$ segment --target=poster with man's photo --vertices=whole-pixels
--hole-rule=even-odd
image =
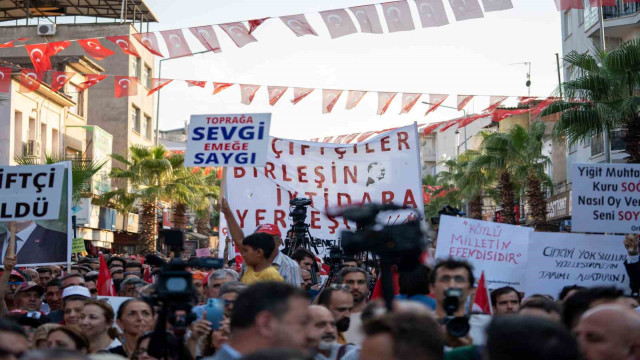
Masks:
[[[0,264],[1,266],[9,247],[12,229],[15,229],[15,251],[17,255],[17,266],[27,266],[69,263],[71,259],[72,228],[71,221],[71,162],[64,162],[51,165],[0,166]]]

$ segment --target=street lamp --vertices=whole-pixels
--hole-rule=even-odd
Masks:
[[[156,110],[155,139],[155,146],[159,146],[159,128],[160,106],[160,100],[161,92],[162,88],[157,91],[157,106]],[[162,78],[161,75],[162,65],[163,61],[177,59],[179,58],[166,58],[164,59],[160,59],[159,62],[159,67],[158,78]],[[196,52],[191,54],[194,55],[201,54],[210,52],[213,50],[206,50],[204,51]]]

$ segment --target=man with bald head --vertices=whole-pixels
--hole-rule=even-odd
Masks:
[[[581,318],[574,330],[585,360],[640,360],[640,314],[628,308],[614,304],[608,304],[595,307],[586,312]]]
[[[330,310],[323,306],[312,305],[309,307],[310,321],[307,330],[307,347],[316,360],[330,360],[341,359],[345,360],[358,359],[359,349],[356,345],[342,345],[337,342],[338,336],[335,319]]]

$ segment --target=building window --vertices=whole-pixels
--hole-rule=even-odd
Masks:
[[[131,126],[133,130],[139,133],[140,133],[140,125],[141,120],[140,115],[140,109],[134,106],[133,105],[131,112]]]
[[[564,39],[568,38],[572,33],[572,10],[570,9],[563,12],[562,24],[563,36]]]
[[[141,70],[142,72],[141,63],[141,59],[137,57],[133,57],[131,73],[133,77],[136,77],[139,81],[143,80],[141,78]]]
[[[626,135],[624,130],[616,130],[612,132],[611,149],[613,151],[621,150],[625,150],[626,149],[624,137]]]
[[[600,134],[592,136],[591,139],[591,157],[596,156],[601,154],[604,153],[604,143],[602,133],[600,133]]]
[[[571,153],[576,152],[577,150],[577,142],[573,142],[575,143],[568,145],[568,152]]]
[[[151,89],[152,85],[152,71],[150,67],[146,65],[144,66],[143,79],[143,84],[147,89]]]
[[[76,115],[83,117],[84,115],[84,98],[85,94],[84,90],[80,91],[70,91],[67,93],[75,104],[74,106],[70,107],[70,112]]]
[[[152,137],[152,129],[153,123],[151,117],[147,115],[145,115],[144,118],[144,125],[142,129],[144,132],[144,137],[147,139],[151,139]]]

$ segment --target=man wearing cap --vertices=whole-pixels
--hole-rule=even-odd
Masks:
[[[34,282],[30,281],[31,282],[23,282],[14,293],[14,297],[16,306],[19,310],[32,311],[40,311],[42,303],[42,296],[44,292],[43,288]]]
[[[273,224],[262,224],[256,228],[255,233],[264,233],[273,236],[276,245],[273,253],[270,259],[272,264],[278,268],[278,272],[285,282],[290,284],[296,287],[300,287],[303,282],[299,265],[292,259],[282,253],[279,249],[282,243],[281,233],[278,227]],[[224,215],[229,228],[229,232],[234,243],[239,250],[243,247],[242,242],[244,238],[244,233],[237,222],[229,205],[225,198],[221,198],[220,203],[220,210]]]
[[[16,307],[14,297],[15,292],[25,279],[23,275],[14,269],[16,262],[16,256],[8,254],[4,259],[4,270],[0,278],[0,296],[3,296],[5,301],[0,303],[0,307],[4,304],[5,308],[0,308],[0,312],[16,310]]]

